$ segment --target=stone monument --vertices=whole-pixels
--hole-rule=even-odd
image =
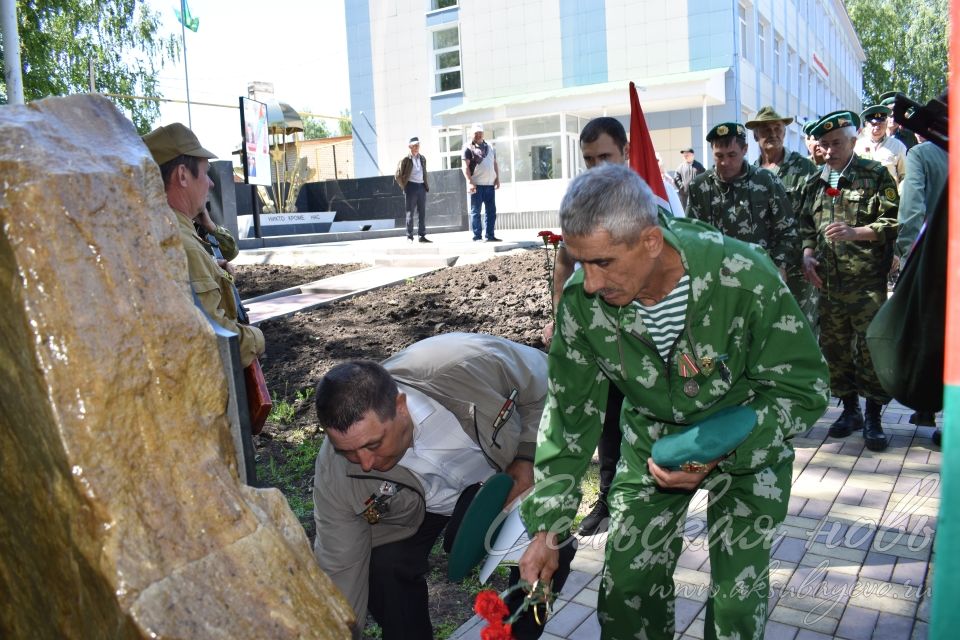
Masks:
[[[159,171],[130,122],[104,97],[74,96],[0,108],[0,288],[0,594],[0,638],[23,638],[348,638],[352,611],[314,561],[305,533],[278,490],[246,487],[239,480],[226,417],[227,386],[212,329],[193,303],[174,215],[167,206]]]

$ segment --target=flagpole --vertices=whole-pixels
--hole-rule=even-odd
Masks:
[[[189,81],[187,53],[187,49],[185,37],[185,22],[187,17],[186,12],[186,0],[180,0],[181,8],[181,26],[184,64],[186,91],[186,98],[188,114],[188,127],[192,130],[192,117],[190,96]]]

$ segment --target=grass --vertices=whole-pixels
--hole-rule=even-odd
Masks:
[[[288,400],[287,389],[285,388],[283,399],[277,396],[276,392],[272,393],[273,407],[268,415],[267,420],[276,424],[285,425],[292,423],[298,409],[308,404],[314,393],[314,388],[308,388],[296,391],[293,401]]]

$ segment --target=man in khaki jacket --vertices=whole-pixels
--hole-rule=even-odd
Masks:
[[[368,608],[388,638],[432,639],[426,580],[429,553],[466,489],[502,470],[516,482],[507,502],[532,486],[535,440],[547,390],[547,355],[541,351],[497,337],[481,334],[450,333],[432,337],[414,344],[380,364],[359,359],[333,367],[318,384],[316,398],[318,421],[327,434],[316,461],[314,496],[316,530],[315,553],[321,567],[344,594],[357,616],[353,637],[360,637]]]
[[[219,267],[213,255],[207,250],[208,244],[197,235],[194,223],[203,213],[212,182],[208,176],[209,160],[217,156],[203,148],[195,134],[180,122],[157,128],[142,138],[160,169],[169,206],[175,211],[187,260],[190,283],[204,310],[212,320],[222,327],[238,334],[241,364],[246,367],[260,354],[264,352],[264,337],[259,328],[239,323],[237,304],[232,285],[232,276]]]

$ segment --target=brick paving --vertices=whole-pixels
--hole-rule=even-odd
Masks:
[[[828,426],[841,412],[833,405],[815,426],[793,441],[797,453],[793,473],[793,487],[787,515],[772,549],[770,610],[765,635],[767,640],[811,640],[830,637],[851,640],[920,640],[928,638],[933,543],[940,502],[940,477],[941,451],[929,441],[933,427],[916,427],[908,422],[911,411],[896,403],[890,403],[881,419],[892,445],[882,454],[866,450],[858,433],[841,440],[827,437]],[[583,538],[571,574],[543,636],[544,640],[592,640],[600,637],[595,613],[605,535]],[[683,640],[702,639],[706,599],[710,584],[709,560],[700,535],[688,540],[673,577],[677,586],[676,637]],[[454,633],[455,640],[479,640],[481,621],[475,616]],[[702,532],[702,517],[689,513],[687,532]]]

